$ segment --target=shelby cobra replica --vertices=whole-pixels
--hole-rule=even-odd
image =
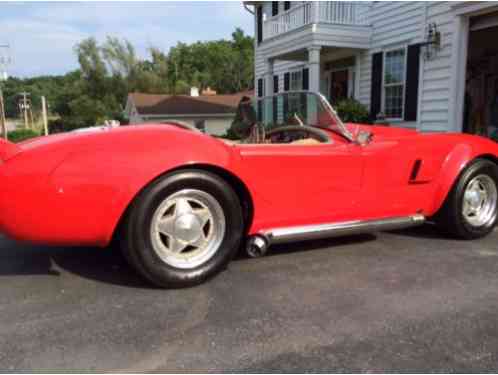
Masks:
[[[118,240],[127,259],[134,268],[152,283],[165,287],[181,287],[199,283],[223,269],[243,243],[251,256],[262,255],[271,244],[410,227],[431,219],[443,230],[463,239],[474,239],[488,235],[497,221],[498,145],[484,138],[460,134],[422,134],[415,131],[393,127],[344,124],[330,105],[320,94],[297,92],[259,100],[254,107],[242,103],[230,131],[243,137],[242,141],[230,141],[209,136],[181,123],[133,126],[48,136],[16,144],[0,140],[0,231],[15,239],[54,245],[88,245],[105,247],[113,240]]]

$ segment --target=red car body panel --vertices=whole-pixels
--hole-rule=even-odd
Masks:
[[[19,240],[60,245],[84,245],[107,246],[118,223],[129,205],[141,190],[157,177],[176,169],[194,167],[220,170],[237,178],[248,190],[254,210],[248,234],[254,234],[271,228],[410,215],[418,212],[430,217],[438,210],[462,169],[473,159],[480,156],[498,160],[498,145],[484,138],[459,134],[421,134],[411,130],[368,126],[374,134],[372,143],[364,146],[352,143],[330,131],[333,142],[329,144],[309,145],[276,144],[230,145],[209,136],[166,125],[140,125],[105,131],[49,136],[15,145],[2,141],[0,145],[0,213],[0,231]],[[420,165],[415,177],[414,170],[416,162]],[[348,125],[352,130],[357,125]]]

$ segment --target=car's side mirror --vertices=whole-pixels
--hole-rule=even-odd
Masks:
[[[368,131],[361,130],[357,133],[355,141],[358,145],[363,146],[367,145],[371,142],[373,135],[373,133]]]

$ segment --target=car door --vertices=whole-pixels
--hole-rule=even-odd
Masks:
[[[254,225],[264,227],[279,227],[331,222],[355,219],[359,200],[359,194],[362,188],[362,178],[364,166],[364,160],[361,154],[361,148],[351,143],[335,142],[328,144],[306,145],[280,144],[242,144],[237,146],[242,159],[242,173],[246,182],[260,204],[257,204],[255,217],[260,221]]]
[[[371,143],[361,147],[361,153],[364,160],[364,178],[362,187],[360,207],[360,215],[370,217],[387,217],[411,215],[421,211],[432,196],[430,184],[443,160],[444,155],[440,155],[431,149],[432,145],[428,142],[413,142],[412,137],[387,138],[375,137]]]

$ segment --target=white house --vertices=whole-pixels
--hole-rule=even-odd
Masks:
[[[243,5],[254,14],[255,40],[255,85],[258,97],[282,91],[300,89],[320,91],[333,102],[345,97],[355,98],[369,108],[373,119],[382,113],[389,123],[426,131],[466,131],[490,136],[498,126],[498,2],[391,2],[385,1],[363,2],[273,2],[247,1]]]

